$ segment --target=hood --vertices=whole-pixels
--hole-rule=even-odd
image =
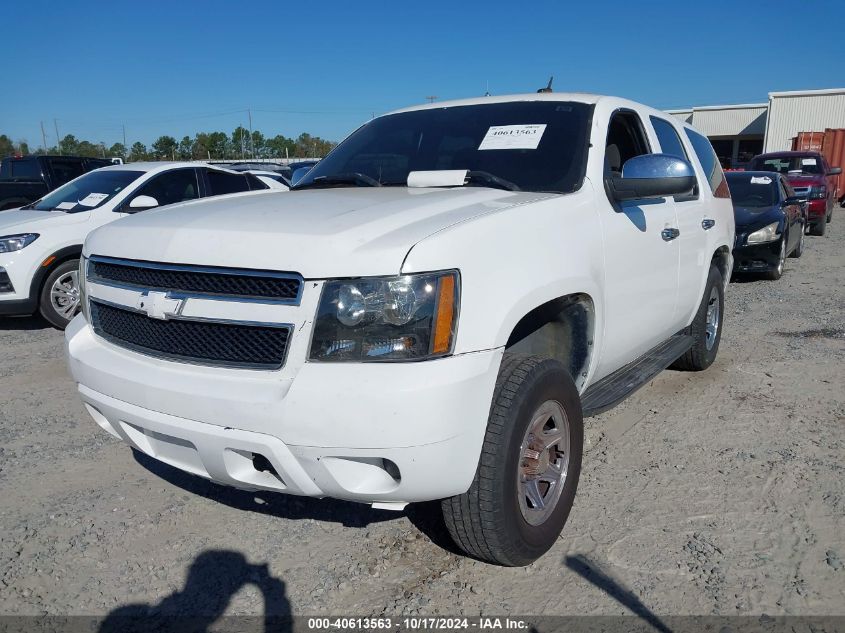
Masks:
[[[406,255],[413,245],[436,232],[471,218],[547,198],[557,194],[516,192],[474,187],[443,189],[394,187],[309,190],[194,201],[134,215],[110,224],[92,233],[86,242],[85,254],[164,262],[296,272],[308,278],[398,274]],[[444,266],[448,266],[448,256],[444,254]]]
[[[817,186],[826,184],[826,177],[821,174],[796,174],[794,175],[787,175],[787,179],[792,187],[804,187]]]
[[[778,205],[763,207],[734,207],[735,223],[737,230],[752,228],[759,228],[780,220],[784,217],[783,212]]]
[[[86,221],[90,218],[90,212],[68,213],[57,211],[18,210],[0,211],[0,236],[28,232],[37,233],[46,228],[65,226]]]

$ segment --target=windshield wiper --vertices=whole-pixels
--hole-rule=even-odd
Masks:
[[[351,172],[347,173],[343,173],[326,176],[319,176],[315,178],[310,182],[302,185],[296,185],[291,188],[296,190],[326,186],[349,184],[357,186],[369,186],[374,187],[381,186],[380,182],[360,172]]]
[[[473,170],[467,171],[467,183],[477,183],[485,186],[498,188],[510,191],[522,191],[519,186],[512,182],[485,171]]]

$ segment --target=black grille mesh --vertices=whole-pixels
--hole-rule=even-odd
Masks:
[[[92,324],[96,333],[116,344],[138,351],[185,361],[207,364],[276,369],[283,365],[290,333],[290,328],[217,323],[182,320],[159,320],[150,318],[145,315],[92,301],[90,305]]]
[[[89,278],[93,281],[100,280],[149,289],[158,289],[203,294],[290,301],[296,300],[300,290],[301,280],[295,277],[291,278],[257,274],[240,274],[233,272],[196,271],[187,268],[183,270],[176,266],[171,269],[144,267],[140,264],[136,266],[96,260],[91,260],[89,264]]]

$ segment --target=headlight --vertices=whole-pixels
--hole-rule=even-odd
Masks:
[[[810,187],[809,194],[809,199],[822,199],[826,198],[827,192],[826,186],[822,185],[820,186],[814,186]]]
[[[761,229],[755,231],[749,234],[746,240],[746,244],[757,244],[771,242],[779,239],[780,235],[778,232],[779,222],[775,222]]]
[[[356,361],[360,362],[420,360],[447,355],[452,352],[457,324],[459,293],[459,276],[456,270],[386,278],[369,278],[329,281],[324,286],[312,337],[310,359],[314,361]]]
[[[0,253],[5,253],[18,251],[30,244],[38,238],[40,234],[30,233],[27,233],[21,234],[0,237]]]
[[[85,319],[90,322],[87,297],[87,265],[88,259],[81,255],[79,262],[78,277],[79,299],[81,309]]]

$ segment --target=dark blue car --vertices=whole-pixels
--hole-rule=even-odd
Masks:
[[[796,197],[785,176],[779,173],[759,171],[726,172],[734,208],[736,231],[734,253],[734,273],[759,273],[775,281],[782,276],[785,260],[789,256],[800,257],[803,252],[806,221],[806,200]]]

